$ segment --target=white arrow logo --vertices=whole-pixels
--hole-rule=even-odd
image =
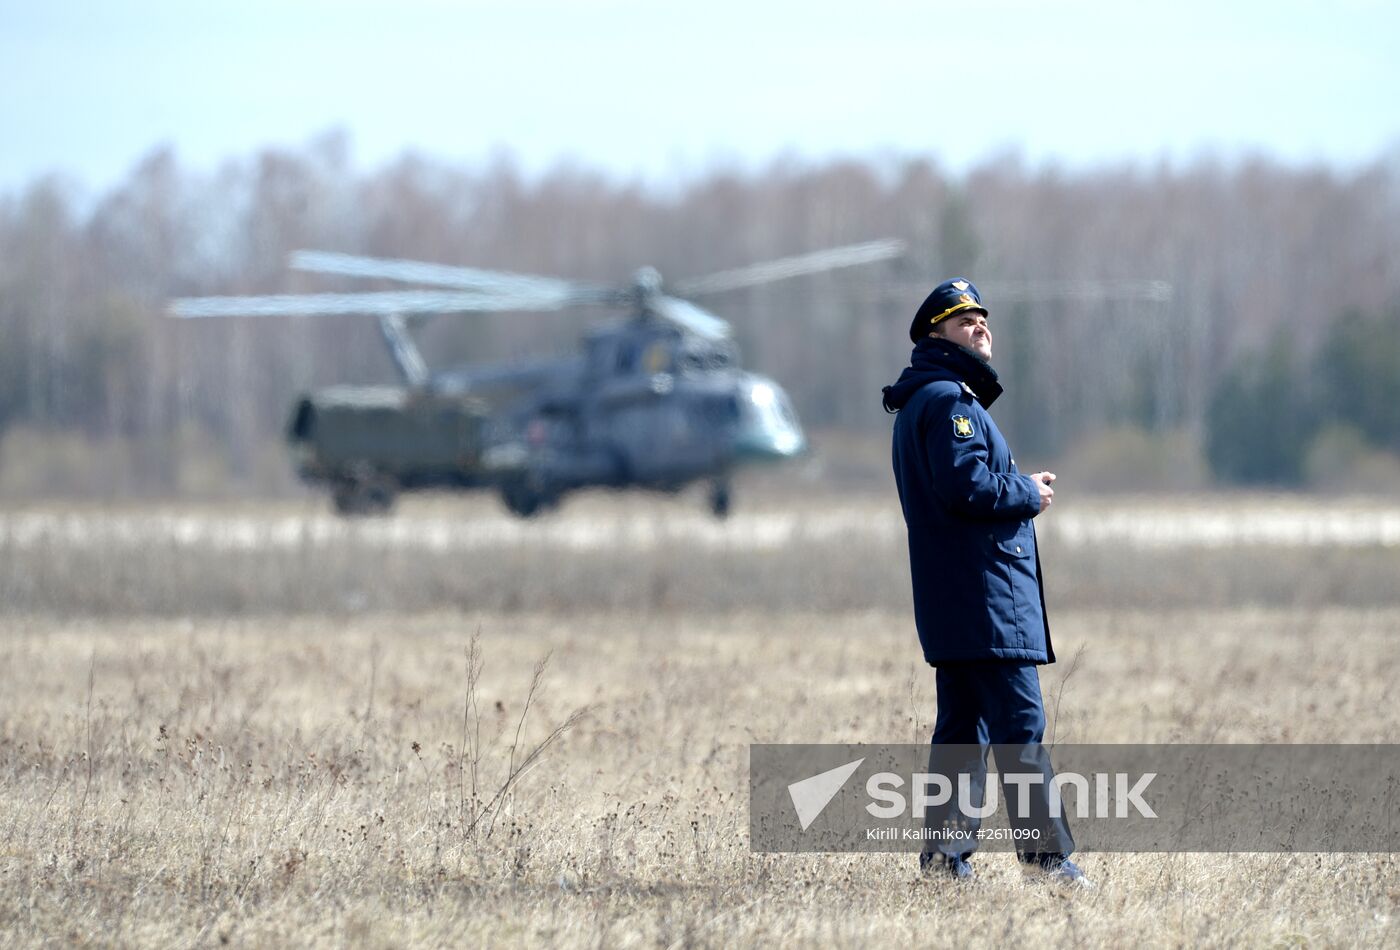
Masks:
[[[839,792],[850,777],[863,762],[863,758],[789,785],[788,790],[801,825],[804,832],[819,816],[824,809]]]

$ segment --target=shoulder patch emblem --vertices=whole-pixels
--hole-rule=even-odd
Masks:
[[[973,437],[974,431],[969,417],[962,415],[952,416],[954,433],[955,437],[962,439]]]

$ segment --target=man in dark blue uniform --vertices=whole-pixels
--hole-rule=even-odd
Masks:
[[[997,761],[1002,771],[1038,771],[1052,779],[1048,755],[1040,745],[1046,723],[1036,666],[1053,661],[1033,519],[1051,507],[1054,473],[1021,474],[987,409],[1003,391],[991,366],[992,338],[981,297],[973,283],[960,277],[936,286],[918,310],[909,332],[915,346],[910,365],[884,393],[885,410],[898,413],[893,430],[893,468],[908,532],[916,624],[926,662],[936,667],[937,717],[932,742],[930,771],[946,774],[946,746],[980,747],[971,770],[984,769],[987,745],[1009,746],[1010,762]],[[1065,820],[1047,818],[1046,784],[1029,786],[1040,796],[1030,807],[1052,850],[1022,851],[1022,865],[1065,883],[1088,884],[1068,856],[1074,846]],[[972,877],[969,856],[976,847],[977,822],[959,818],[973,836],[928,843],[920,866],[961,878]]]

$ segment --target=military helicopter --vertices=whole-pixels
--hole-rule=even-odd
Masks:
[[[690,279],[666,287],[655,268],[640,268],[627,286],[615,286],[430,263],[306,250],[291,254],[290,267],[316,273],[418,284],[437,288],[378,292],[184,298],[173,301],[170,313],[182,318],[373,314],[402,380],[400,386],[334,386],[299,397],[286,430],[300,478],[329,491],[336,511],[346,515],[387,513],[400,492],[433,489],[498,491],[508,510],[525,518],[557,505],[570,492],[596,486],[676,491],[695,482],[709,482],[709,509],[721,519],[730,511],[733,473],[741,466],[792,459],[807,449],[803,432],[784,389],[768,377],[742,368],[728,322],[678,295],[702,296],[900,256],[905,246],[898,240],[880,240],[834,248]],[[576,356],[519,363],[454,367],[431,373],[411,332],[435,315],[557,310],[592,305],[627,309],[627,318],[588,329]]]

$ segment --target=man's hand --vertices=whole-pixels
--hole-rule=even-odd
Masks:
[[[1043,513],[1052,505],[1054,491],[1051,485],[1056,479],[1056,475],[1051,472],[1039,472],[1030,476],[1038,485],[1040,506],[1039,513]]]

